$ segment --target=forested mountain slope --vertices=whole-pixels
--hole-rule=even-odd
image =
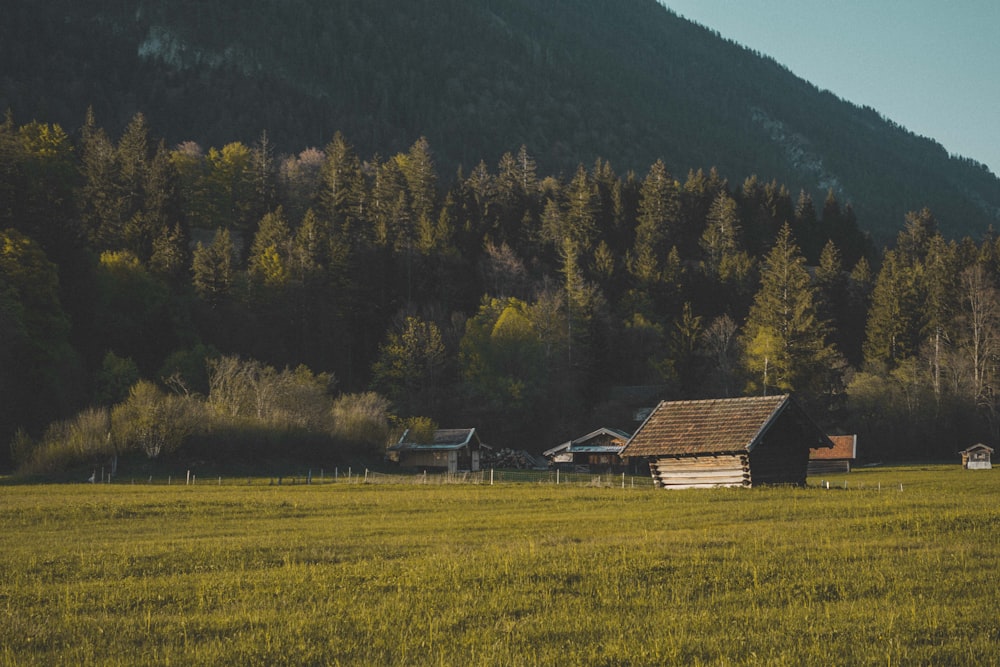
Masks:
[[[674,174],[715,166],[723,176],[739,181],[750,173],[808,190],[817,200],[831,187],[841,201],[852,203],[863,225],[881,241],[893,238],[907,211],[930,207],[947,236],[978,235],[1000,221],[1000,181],[981,164],[952,157],[936,142],[915,136],[871,110],[856,107],[801,80],[779,64],[670,13],[653,0],[413,0],[403,3],[380,0],[219,0],[209,3],[192,0],[53,0],[44,3],[11,0],[0,24],[0,107],[11,108],[19,122],[37,118],[77,129],[88,105],[111,131],[124,127],[137,110],[171,143],[193,140],[207,146],[255,139],[265,130],[282,152],[325,145],[337,130],[349,136],[361,154],[393,154],[425,135],[434,147],[439,170],[446,179],[460,166],[468,173],[481,158],[491,162],[524,144],[546,172],[569,174],[601,157],[618,169],[642,171],[660,157]]]

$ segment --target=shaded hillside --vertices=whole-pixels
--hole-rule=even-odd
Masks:
[[[878,239],[892,238],[907,211],[930,206],[949,235],[978,234],[1000,221],[1000,180],[976,162],[951,158],[940,145],[909,133],[871,110],[850,105],[798,78],[779,65],[670,13],[653,0],[624,3],[607,0],[416,0],[412,2],[287,0],[220,0],[216,2],[125,0],[113,3],[80,0],[39,3],[15,0],[0,27],[0,104],[24,121],[36,116],[78,128],[89,105],[104,124],[122,127],[138,109],[172,142],[193,139],[207,146],[255,139],[264,129],[283,151],[323,145],[340,129],[366,154],[398,152],[423,134],[434,146],[443,175],[526,145],[546,171],[567,173],[602,156],[620,170],[644,168],[660,157],[675,174],[712,166],[734,180],[753,173],[822,195],[831,186],[842,201],[849,201]]]

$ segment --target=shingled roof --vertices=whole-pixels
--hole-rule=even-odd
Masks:
[[[433,435],[433,442],[427,443],[412,442],[408,440],[410,430],[406,429],[396,444],[388,448],[388,451],[404,451],[457,450],[470,444],[477,437],[475,428],[467,429],[437,429]]]
[[[750,451],[782,412],[794,404],[788,394],[776,396],[687,401],[661,402],[627,443],[620,455],[624,457],[643,456],[661,456],[738,453]],[[809,421],[802,411],[795,408],[800,417]],[[830,442],[816,429],[822,441]]]
[[[829,448],[818,448],[810,450],[810,460],[854,460],[857,455],[857,435],[833,435],[828,436],[835,447]]]

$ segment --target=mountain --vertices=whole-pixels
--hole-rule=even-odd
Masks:
[[[122,128],[137,110],[144,112],[155,132],[172,144],[187,140],[217,146],[234,141],[253,142],[264,130],[278,148],[289,153],[324,144],[339,130],[365,155],[397,153],[426,135],[441,174],[471,170],[481,159],[493,165],[502,153],[526,145],[545,173],[571,174],[577,165],[608,159],[616,170],[644,174],[658,157],[682,180],[689,169],[714,167],[735,183],[752,174],[806,190],[820,201],[830,187],[841,201],[852,203],[860,222],[879,242],[892,239],[908,211],[930,207],[947,236],[980,235],[1000,222],[1000,180],[982,164],[952,156],[933,140],[917,136],[869,108],[860,108],[806,82],[775,62],[671,13],[654,0],[413,0],[403,3],[386,0],[54,0],[10,0],[0,27],[0,107],[10,108],[18,121],[36,119],[79,128],[88,106],[105,127]]]

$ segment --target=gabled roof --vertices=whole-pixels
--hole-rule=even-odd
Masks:
[[[781,414],[791,409],[797,418],[816,432],[816,446],[832,446],[828,439],[795,404],[789,395],[688,401],[661,402],[631,438],[622,452],[621,456],[658,456],[735,453],[751,451]]]
[[[630,436],[626,432],[612,428],[602,427],[580,438],[564,442],[542,453],[544,457],[551,457],[562,452],[577,453],[619,453]],[[622,445],[606,444],[588,444],[591,440],[603,434],[622,441]]]
[[[971,453],[975,451],[986,451],[992,455],[994,453],[994,449],[982,443],[978,443],[958,453],[962,454],[966,454]]]
[[[409,435],[409,428],[404,432],[396,444],[388,448],[389,451],[429,451],[433,450],[440,451],[457,450],[469,445],[475,437],[478,441],[474,428],[469,429],[439,429],[434,432],[433,443],[419,443],[406,441]]]
[[[542,453],[542,456],[548,458],[564,452],[568,451],[572,441],[567,441],[547,450]]]
[[[857,434],[853,435],[834,435],[828,436],[834,446],[831,448],[815,448],[810,450],[810,460],[854,460],[857,456]]]

